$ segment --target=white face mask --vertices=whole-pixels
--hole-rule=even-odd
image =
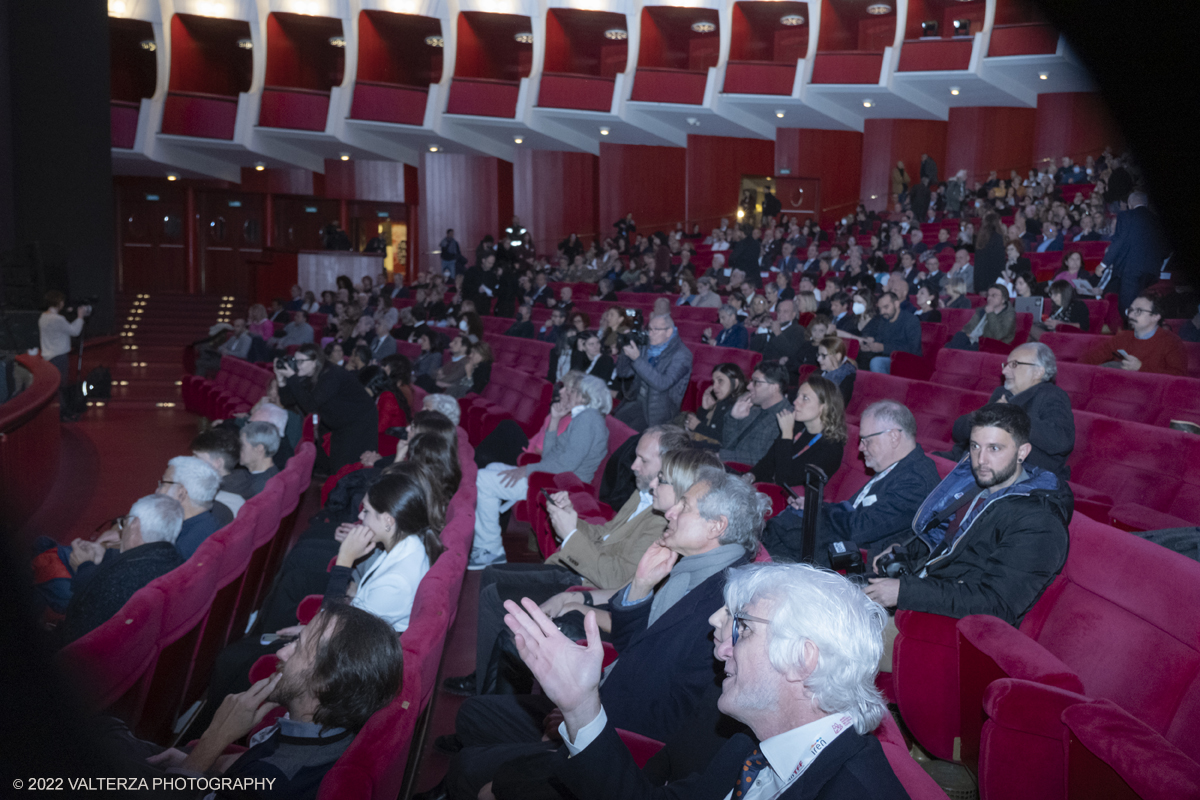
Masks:
[[[458,326],[461,331],[466,332],[468,331],[468,324],[465,319],[461,320]]]
[[[855,315],[860,315],[864,313],[866,309],[865,304],[858,302],[854,302],[852,305],[852,310]]]

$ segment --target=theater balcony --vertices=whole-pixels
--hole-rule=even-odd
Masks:
[[[980,74],[985,80],[1024,100],[1030,105],[1037,105],[1037,94],[1065,92],[1093,91],[1095,86],[1087,72],[1064,38],[1035,9],[1017,0],[988,0],[995,3],[994,16],[981,66]]]
[[[124,150],[133,150],[137,138],[142,101],[154,97],[158,74],[157,56],[158,44],[154,25],[145,19],[115,18],[110,21],[110,99],[112,148]]]

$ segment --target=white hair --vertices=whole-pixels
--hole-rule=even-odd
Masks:
[[[725,516],[728,525],[719,540],[720,544],[736,544],[742,546],[748,557],[753,558],[757,553],[765,515],[771,506],[769,497],[756,491],[753,486],[717,467],[703,467],[697,473],[693,484],[702,482],[708,485],[708,492],[697,502],[697,509],[702,518],[711,522]]]
[[[262,445],[266,456],[271,457],[277,453],[281,442],[281,437],[276,427],[272,423],[261,421],[254,421],[246,423],[241,432],[241,436],[249,445],[254,446]]]
[[[196,456],[180,456],[170,459],[168,466],[174,469],[175,482],[181,485],[187,492],[189,500],[195,505],[206,508],[210,507],[220,487],[221,477],[211,465]]]
[[[281,436],[286,435],[286,428],[288,420],[288,412],[281,407],[269,402],[264,402],[250,415],[250,421],[256,421],[267,422],[275,426]]]
[[[460,424],[461,410],[459,405],[456,399],[448,395],[442,394],[427,394],[424,399],[423,406],[426,410],[436,411],[446,416],[456,427]]]
[[[174,544],[181,530],[184,512],[180,503],[172,497],[165,495],[152,494],[141,498],[134,503],[130,510],[129,514],[139,520],[141,536],[144,543],[167,542]]]
[[[817,651],[817,665],[804,682],[816,705],[827,714],[850,714],[857,732],[864,735],[877,727],[887,709],[874,681],[883,649],[882,633],[887,621],[887,612],[847,579],[835,573],[806,564],[761,563],[730,569],[723,594],[730,613],[740,612],[757,600],[771,603],[767,656],[775,669],[781,672],[803,664],[805,644],[812,642]]]
[[[585,374],[579,378],[578,389],[587,399],[587,406],[605,415],[609,414],[612,409],[612,398],[605,382],[597,376]]]

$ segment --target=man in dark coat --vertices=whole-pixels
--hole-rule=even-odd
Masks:
[[[522,655],[564,716],[558,730],[566,746],[556,754],[555,775],[579,800],[692,798],[703,800],[756,796],[788,800],[908,798],[878,740],[869,735],[887,711],[870,689],[882,644],[885,615],[844,578],[803,564],[768,564],[731,570],[725,592],[725,607],[711,617],[716,656],[723,664],[724,677],[717,707],[750,730],[732,736],[711,758],[693,760],[694,772],[657,788],[634,764],[629,748],[622,743],[598,692],[602,651],[594,623],[589,625],[586,649],[563,637],[532,603],[522,609],[510,601],[508,625],[517,633]],[[853,665],[832,675],[817,695],[806,678],[826,664]],[[857,704],[845,698],[872,696],[871,700]]]
[[[527,302],[523,302],[518,308],[518,312],[517,321],[505,331],[504,335],[522,338],[532,339],[536,338],[536,329],[531,321],[532,309],[532,305]]]
[[[462,289],[463,297],[472,300],[475,304],[477,313],[482,316],[490,314],[492,301],[496,294],[499,286],[499,281],[494,269],[496,258],[495,253],[487,253],[476,264],[467,270]]]
[[[678,414],[692,371],[693,355],[680,338],[669,315],[651,316],[647,326],[648,346],[642,349],[631,343],[623,348],[614,372],[618,378],[634,378],[620,407],[613,416],[639,432],[653,426],[668,423]]]
[[[970,459],[962,461],[930,495],[913,520],[911,539],[890,548],[909,572],[895,577],[870,578],[867,594],[882,605],[958,618],[979,614],[995,616],[1016,627],[1064,566],[1069,544],[1067,525],[1074,507],[1070,489],[1053,474],[1025,464],[1031,451],[1029,416],[1013,403],[997,403],[980,408],[972,417]]]
[[[1144,192],[1132,192],[1129,196],[1129,209],[1118,215],[1114,237],[1105,255],[1101,270],[1106,266],[1112,271],[1104,283],[1105,288],[1119,293],[1119,307],[1124,313],[1142,290],[1157,277],[1170,250],[1158,217],[1147,207],[1148,199]]]
[[[1069,394],[1052,382],[1057,372],[1055,355],[1048,346],[1040,343],[1028,343],[1013,350],[1003,365],[1004,384],[992,392],[989,403],[1011,403],[1024,409],[1031,421],[1029,441],[1032,448],[1026,464],[1055,474],[1065,484],[1071,471],[1066,462],[1075,444],[1075,427]],[[943,456],[955,461],[960,461],[967,451],[973,414],[965,414],[955,421],[953,428],[954,448]]]
[[[185,562],[174,545],[183,524],[183,508],[173,497],[157,494],[141,498],[133,504],[128,515],[95,542],[78,539],[73,543],[69,563],[74,572],[71,599],[57,633],[62,644],[70,643],[106,622],[141,588]],[[116,548],[105,546],[117,542]]]
[[[798,315],[794,301],[790,300],[780,300],[776,307],[776,318],[771,324],[767,333],[757,334],[751,338],[749,348],[763,354],[764,361],[777,361],[785,366],[790,374],[796,376],[800,364],[812,364],[816,362],[817,348],[810,340],[805,329],[796,322]]]

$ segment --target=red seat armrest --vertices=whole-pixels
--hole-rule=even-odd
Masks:
[[[1068,800],[1075,800],[1103,796],[1107,798],[1119,796],[1120,780],[1129,787],[1128,796],[1154,800],[1165,800],[1186,797],[1200,797],[1200,765],[1161,735],[1110,701],[1101,700],[1097,702],[1070,706],[1062,712],[1062,721],[1067,727],[1067,750]]]
[[[1091,698],[1059,688],[1017,679],[1003,678],[992,682],[984,693],[983,710],[996,724],[1009,729],[1056,739],[1060,738],[1062,726],[1061,715],[1066,708],[1077,704],[1090,702]]]
[[[320,609],[324,599],[324,595],[307,595],[298,605],[296,614],[301,625],[307,625]]]
[[[518,458],[517,466],[524,466],[537,463],[541,461],[541,457],[540,453],[523,452]]]
[[[905,610],[898,610],[895,616],[895,623],[899,632],[905,636],[948,646],[952,646],[956,640],[956,627],[957,619],[928,613]]]

